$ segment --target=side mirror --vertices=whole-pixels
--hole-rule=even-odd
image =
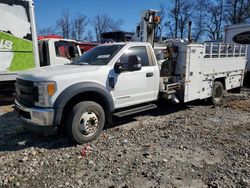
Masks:
[[[141,58],[135,55],[131,55],[130,57],[129,55],[128,62],[128,70],[131,71],[137,71],[141,70],[142,65],[141,62]]]
[[[115,73],[120,74],[123,70],[122,63],[120,62],[116,62],[115,67],[114,65],[114,69]]]
[[[128,61],[127,63],[123,63],[119,61],[115,63],[114,69],[115,73],[119,74],[120,73],[126,71],[136,71],[141,70],[142,65],[141,64],[141,60],[138,56],[134,55],[132,55],[128,57]]]

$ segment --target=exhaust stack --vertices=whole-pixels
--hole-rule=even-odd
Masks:
[[[188,40],[190,44],[192,40],[192,21],[189,21],[188,24]]]

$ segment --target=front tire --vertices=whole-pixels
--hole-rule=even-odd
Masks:
[[[85,101],[79,103],[75,105],[70,113],[67,118],[66,123],[66,133],[71,141],[74,143],[79,144],[90,142],[96,139],[101,133],[104,127],[105,123],[105,114],[103,108],[97,103],[90,101]]]
[[[211,102],[215,105],[220,105],[222,102],[222,100],[224,92],[224,88],[222,83],[217,81],[215,81],[214,84],[212,95]]]

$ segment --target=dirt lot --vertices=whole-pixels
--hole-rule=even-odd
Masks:
[[[192,103],[185,105],[167,105],[153,111],[122,119],[116,120],[114,127],[104,131],[100,138],[92,143],[80,146],[73,146],[62,136],[52,136],[46,137],[25,131],[10,105],[0,107],[0,187],[130,187],[250,187],[250,91],[239,94],[227,96],[223,105],[216,107],[200,102]]]

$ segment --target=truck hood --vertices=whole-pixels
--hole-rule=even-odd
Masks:
[[[25,71],[19,74],[18,77],[23,79],[35,81],[48,80],[53,80],[54,77],[59,76],[63,76],[75,74],[80,73],[91,72],[96,71],[99,67],[100,66],[84,65],[80,65],[64,64],[66,65],[50,66],[39,68],[32,69],[28,71]]]

